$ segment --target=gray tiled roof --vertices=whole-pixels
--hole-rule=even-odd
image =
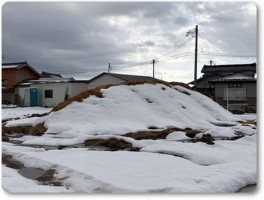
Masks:
[[[2,69],[19,68],[18,67],[22,66],[27,65],[27,62],[17,62],[15,63],[2,63]]]
[[[204,66],[201,71],[203,73],[209,73],[226,72],[231,72],[235,73],[248,72],[256,73],[256,63],[251,63],[253,64],[242,64],[224,65],[204,65]]]
[[[213,83],[218,82],[256,82],[257,79],[253,77],[247,76],[240,74],[235,74],[233,75],[217,79],[211,81],[209,81]]]
[[[108,73],[110,75],[123,80],[128,81],[144,81],[153,80],[153,77],[147,76],[131,75],[124,74]]]
[[[31,69],[36,75],[40,77],[40,74],[32,67],[25,61],[25,62],[8,63],[2,63],[2,70],[13,69],[18,69],[23,67],[27,67]]]

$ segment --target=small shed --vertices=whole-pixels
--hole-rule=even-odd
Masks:
[[[26,83],[23,83],[17,86],[19,95],[19,106],[36,106],[53,107],[60,103],[77,94],[85,90],[87,82],[86,80],[75,80],[72,78],[41,78],[38,80],[33,80]]]

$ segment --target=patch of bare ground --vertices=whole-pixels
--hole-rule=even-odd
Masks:
[[[46,171],[41,176],[36,179],[37,181],[42,183],[44,185],[60,186],[63,186],[62,181],[63,179],[64,181],[67,177],[60,179],[58,179],[54,177],[55,173],[55,170],[50,169]]]
[[[253,125],[257,126],[257,120],[248,120],[245,122],[241,122],[242,125],[247,126]]]
[[[174,86],[178,85],[186,88],[187,89],[191,89],[189,90],[193,89],[187,84],[180,82],[169,82],[170,85]]]
[[[182,91],[176,88],[173,88],[176,90],[180,92],[189,96],[190,94],[190,93],[186,91]]]
[[[24,164],[16,160],[15,161],[11,155],[8,155],[2,154],[2,164],[5,164],[7,167],[15,169],[20,169],[24,167]]]
[[[164,130],[147,131],[131,132],[130,132],[123,135],[124,136],[132,138],[136,140],[150,139],[155,140],[160,139],[164,139],[168,136],[167,135],[175,131],[181,131],[186,132],[186,136],[191,137],[196,137],[194,136],[202,131],[196,130],[195,130],[188,128],[184,129],[176,128],[168,128]]]
[[[44,171],[46,170],[38,169],[43,171],[40,176],[36,177],[35,181],[36,180],[42,184],[45,185],[60,186],[64,185],[62,184],[62,180],[66,179],[67,177],[66,178],[58,179],[54,177],[55,171],[56,170],[51,169]],[[23,170],[24,169],[29,169],[29,172],[31,168],[26,168],[23,163],[14,159],[11,155],[6,155],[2,154],[2,164],[6,165],[7,167],[19,170],[19,172]],[[33,169],[32,167],[32,173],[34,170]],[[22,173],[21,175],[23,175]],[[27,176],[26,178],[28,178]],[[29,174],[30,176],[30,173]]]
[[[2,141],[6,141],[8,140],[7,138],[9,134],[20,133],[22,133],[26,135],[31,135],[40,136],[44,134],[44,133],[47,129],[44,125],[44,123],[42,123],[35,126],[24,126],[10,127],[2,126]]]
[[[216,123],[212,122],[210,123],[216,126],[223,127],[229,127],[236,126],[234,124],[222,123]]]
[[[214,141],[214,138],[209,134],[203,134],[201,138],[196,138],[189,140],[189,142],[196,143],[197,142],[201,142],[205,143],[209,145],[211,145],[216,144],[212,141]]]
[[[121,139],[111,138],[107,139],[96,139],[86,140],[85,142],[85,146],[94,147],[105,147],[108,149],[106,150],[115,151],[122,150],[135,151],[139,151],[139,148],[136,148],[132,146],[132,144]]]

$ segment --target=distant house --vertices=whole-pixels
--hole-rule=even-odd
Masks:
[[[18,106],[36,106],[53,107],[60,103],[77,94],[85,90],[86,90],[87,81],[83,80],[75,80],[72,78],[41,78],[37,80],[32,80],[21,84],[17,86],[19,92],[19,97]]]
[[[256,63],[252,63],[250,64],[242,64],[222,65],[204,65],[201,71],[203,74],[202,78],[197,79],[197,86],[196,84],[197,91],[213,99],[215,95],[214,92],[215,92],[213,84],[209,84],[210,81],[216,80],[224,77],[229,76],[236,74],[239,74],[250,77],[254,77],[256,73]],[[194,81],[193,81],[188,84],[194,84]]]
[[[214,100],[222,106],[229,110],[233,112],[256,112],[257,102],[257,82],[256,78],[253,77],[240,74],[233,74],[235,75],[228,76],[210,81],[208,83],[214,86]]]
[[[43,71],[41,74],[41,78],[64,78],[59,74],[51,73]]]
[[[18,100],[18,97],[15,92],[15,85],[19,83],[28,80],[32,79],[30,80],[38,79],[41,75],[26,62],[19,62],[17,63],[2,63],[2,103],[5,104],[16,104]]]
[[[105,85],[110,84],[116,84],[123,83],[129,81],[145,81],[154,80],[154,78],[149,76],[130,75],[125,74],[107,73],[101,73],[101,74],[91,79],[87,84],[87,89],[91,89],[96,87]]]

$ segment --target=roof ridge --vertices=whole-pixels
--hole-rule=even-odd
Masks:
[[[235,67],[246,66],[255,66],[256,64],[256,62],[252,63],[246,64],[228,64],[224,65],[226,64],[222,65],[204,65],[204,67],[226,67],[231,66]]]
[[[20,62],[6,63],[2,63],[2,65],[14,65],[23,64],[27,64],[27,61],[23,61],[25,62]]]

